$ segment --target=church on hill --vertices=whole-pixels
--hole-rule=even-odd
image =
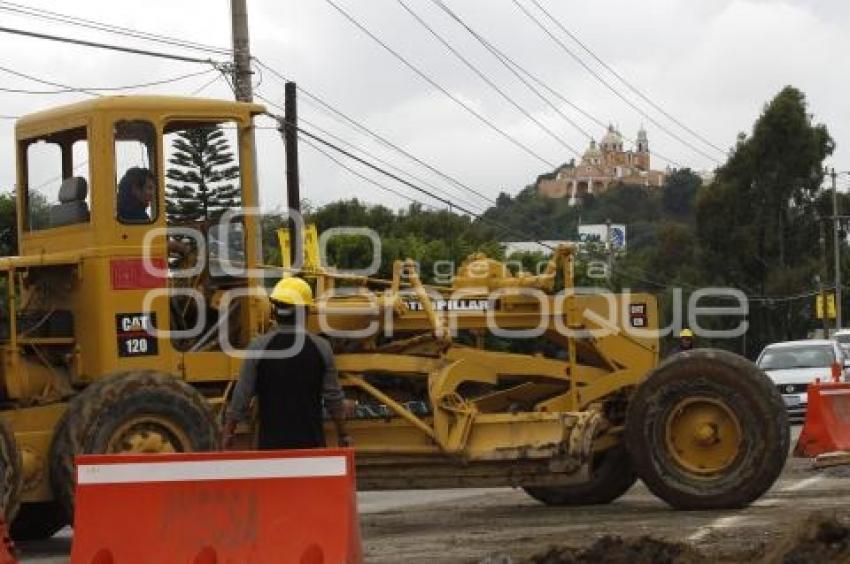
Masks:
[[[649,145],[646,131],[643,127],[638,131],[634,150],[624,150],[624,141],[622,135],[613,125],[609,125],[608,130],[598,145],[593,139],[578,164],[573,161],[538,179],[537,190],[540,195],[549,198],[569,198],[572,204],[586,194],[597,194],[604,191],[612,184],[635,184],[651,187],[659,187],[663,185],[666,173],[651,169]]]

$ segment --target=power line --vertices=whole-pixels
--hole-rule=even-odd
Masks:
[[[123,37],[131,37],[143,40],[222,55],[229,55],[233,52],[229,49],[184,40],[159,34],[145,32],[134,29],[87,19],[6,1],[1,1],[0,10],[45,20],[57,22],[119,35]]]
[[[299,116],[299,122],[304,123],[340,144],[348,147],[383,165],[388,168],[405,175],[413,180],[445,195],[452,198],[457,198],[457,196],[412,173],[393,164],[363,149],[310,121]],[[255,90],[256,97],[264,101],[270,105],[280,110],[284,110],[281,106]],[[476,208],[476,204],[466,201],[462,202],[468,205]],[[280,129],[276,127],[272,129]]]
[[[490,223],[502,229],[527,237],[527,234],[489,219],[484,216],[443,198],[415,184],[364,159],[296,125],[286,122],[283,117],[269,114],[276,119],[285,127],[293,127],[301,134],[335,151],[340,154],[400,183],[444,204],[457,209],[483,222]],[[556,249],[541,241],[534,241],[551,250]]]
[[[300,139],[311,147],[324,155],[344,169],[358,177],[384,190],[414,203],[422,205],[437,211],[442,211],[442,209],[399,192],[387,186],[356,171],[306,139],[300,135]],[[464,211],[469,215],[478,220],[484,223],[488,223],[504,232],[522,235],[527,238],[526,234],[477,214]],[[398,181],[402,182],[422,192],[423,190],[379,168],[342,151],[347,156],[383,174],[394,178]],[[308,133],[306,135],[328,146],[334,146]],[[458,206],[454,206],[449,202],[436,198],[447,205],[451,210],[453,206],[465,211]],[[555,250],[554,248],[540,241],[534,241],[551,250]],[[298,128],[302,134],[306,133],[302,129]],[[338,147],[334,150],[340,150]]]
[[[695,152],[712,161],[719,164],[718,159],[712,157],[659,122],[646,112],[626,97],[593,69],[577,55],[562,41],[551,32],[539,19],[517,0],[511,0],[520,10],[564,51],[585,69],[589,73],[620,99],[636,111],[647,120],[671,137]]]
[[[371,139],[390,149],[395,151],[443,179],[455,190],[472,193],[489,204],[495,204],[495,200],[488,196],[440,170],[426,162],[362,124],[329,106],[325,106],[316,99],[311,99],[309,94],[299,88],[307,97],[304,102],[321,111],[338,122],[349,127],[354,131]]]
[[[51,177],[37,185],[27,189],[33,191],[37,191],[46,186],[55,182],[63,180],[63,175],[59,174]],[[79,170],[88,165],[89,161],[87,158],[76,165],[72,167],[72,172]]]
[[[427,74],[398,53],[332,0],[324,0],[355,26],[420,77],[469,113],[510,142],[531,156],[549,166],[555,168],[555,164],[543,157],[501,128],[442,86]]]
[[[78,90],[72,89],[50,90],[33,90],[18,88],[0,87],[0,92],[17,94],[38,95],[53,95],[75,92]]]
[[[814,297],[822,292],[818,289],[795,294],[770,295],[756,294],[749,294],[743,292],[748,301],[764,303],[783,302],[799,300]],[[672,287],[669,283],[660,282],[646,276],[647,272],[632,265],[630,272],[618,267],[614,267],[613,271],[627,278],[664,289]],[[685,289],[693,291],[699,289],[699,287],[688,283],[682,283],[678,285]],[[722,298],[731,299],[735,296],[713,296],[716,298]],[[830,287],[824,287],[825,292],[834,289],[834,286]],[[636,271],[644,275],[643,277],[632,273]]]
[[[452,205],[467,214],[478,218],[478,214],[464,207],[454,204],[448,200],[405,179],[404,179],[393,173],[383,169],[352,153],[298,126],[293,126],[287,123],[286,127],[294,127],[302,134],[369,168],[413,189],[447,205]]]
[[[555,25],[565,33],[596,61],[624,84],[628,88],[655,109],[674,123],[708,146],[719,152],[725,156],[726,152],[667,112],[660,106],[654,102],[647,96],[602,59],[573,33],[568,29],[536,0],[529,0],[555,24]]]
[[[69,86],[39,78],[2,66],[0,66],[0,71],[43,84],[60,87],[63,89],[59,90],[41,91],[22,90],[0,87],[0,90],[15,92],[24,92],[34,94],[59,94],[71,92],[79,92],[92,93],[88,91],[115,91],[130,90],[172,83],[207,74],[215,71],[210,69],[206,69],[202,71],[185,74],[166,79],[131,85],[104,87],[77,87]]]
[[[468,25],[454,12],[440,0],[432,0],[432,2],[460,25],[468,32],[483,46],[501,62],[512,74],[552,108],[566,121],[576,129],[590,139],[595,138],[592,134],[588,132],[563,113],[533,86],[528,83],[513,67],[519,68],[526,74],[531,75],[511,60],[502,52],[496,48]],[[564,100],[564,102],[591,119],[595,119],[568,100]],[[601,124],[603,128],[606,124]]]
[[[819,290],[814,290],[803,293],[787,295],[771,296],[746,296],[749,301],[769,303],[774,302],[781,302],[794,301],[802,299],[807,299],[818,295],[822,292]],[[824,287],[824,291],[829,291],[834,290],[834,286]]]
[[[302,136],[299,136],[300,140],[335,163],[342,168],[357,177],[381,189],[413,203],[421,205],[436,211],[444,211],[443,209],[399,192],[390,187],[356,171],[323,149]],[[483,217],[472,215],[477,219],[485,223],[491,223],[496,228],[508,233],[514,231],[513,229]],[[453,207],[449,203],[449,211]]]
[[[581,152],[573,147],[535,117],[518,103],[502,89],[488,76],[472,63],[465,57],[437,32],[423,19],[402,0],[397,0],[404,10],[408,12],[411,16],[468,68],[478,76],[488,85],[510,104],[524,115],[565,148],[572,152],[577,156],[581,157]]]
[[[110,50],[134,54],[194,63],[209,64],[220,67],[224,65],[211,59],[203,59],[141,49],[120,46],[112,44],[101,43],[48,34],[40,33],[19,29],[4,27],[0,27],[0,32],[66,43]]]
[[[206,82],[201,86],[190,93],[190,96],[196,96],[202,92],[222,77],[218,74],[213,77],[210,81]]]
[[[388,186],[364,175],[356,171],[311,141],[303,136],[299,136],[301,141],[316,151],[320,153],[350,173],[365,181],[370,183],[383,190],[414,203],[420,204],[435,210],[440,209],[435,206],[419,201]]]
[[[406,176],[414,181],[426,186],[446,196],[478,210],[482,211],[480,206],[467,200],[458,200],[456,195],[424,179],[373,154],[336,135],[312,122],[299,116],[299,121],[304,123],[344,146],[346,146],[358,152],[390,169]]]
[[[1,71],[35,82],[63,89],[58,91],[34,91],[20,90],[1,88],[5,91],[16,92],[21,92],[33,94],[42,94],[46,93],[53,94],[57,93],[78,92],[84,93],[93,96],[101,96],[103,95],[81,88],[77,88],[61,83],[35,77],[31,75],[0,66]]]
[[[452,176],[440,170],[433,165],[421,159],[390,140],[347,115],[321,98],[298,85],[298,91],[307,96],[307,102],[311,101],[324,111],[335,119],[351,127],[359,132],[364,133],[388,147],[396,151],[457,187],[472,193],[491,204],[496,204],[495,200]],[[264,68],[285,84],[288,79],[276,70],[257,59],[257,64]]]
[[[568,117],[536,88],[528,82],[530,80],[559,100],[574,109],[588,119],[601,127],[606,128],[607,124],[578,105],[568,99],[550,86],[543,80],[529,71],[476,31],[455,12],[448,7],[442,0],[431,0],[436,5],[461,26],[502,63],[517,78],[558,113],[566,121],[591,140],[595,137]],[[683,168],[682,164],[653,150],[655,156],[679,168]],[[631,143],[635,145],[635,140],[626,136],[622,136]]]

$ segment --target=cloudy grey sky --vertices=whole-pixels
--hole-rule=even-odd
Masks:
[[[827,124],[838,145],[832,164],[841,170],[850,170],[850,152],[843,142],[850,134],[849,62],[845,55],[850,49],[850,3],[839,0],[610,0],[603,2],[539,0],[564,26],[671,115],[720,148],[729,148],[740,130],[748,130],[765,102],[788,83],[806,92],[814,118]],[[325,0],[248,0],[253,55],[360,122],[491,198],[503,190],[515,193],[548,167],[513,145],[412,72],[347,21]],[[612,121],[630,138],[644,123],[653,152],[695,169],[710,169],[724,157],[642,102],[553,26],[553,33],[656,120],[701,150],[697,152],[671,137],[608,90],[542,32],[509,0],[444,0],[471,26],[530,72],[542,78],[563,97],[604,122]],[[402,8],[398,0],[333,0],[463,102],[548,161],[560,164],[575,156],[462,65]],[[101,87],[152,81],[203,70],[201,66],[0,34],[0,66],[72,86]],[[230,46],[230,4],[225,0],[149,0],[145,2],[20,0],[30,6],[223,47]],[[588,139],[529,91],[477,42],[429,0],[403,0],[533,116],[570,145],[583,151]],[[355,177],[307,147],[302,147],[302,195],[319,204],[351,196],[396,207],[406,202]],[[334,120],[303,100],[300,116],[447,190],[453,189],[438,177]],[[275,131],[258,131],[261,195],[265,208],[284,202],[282,147]],[[190,52],[0,11],[0,25],[196,56]],[[0,116],[19,115],[88,97],[84,94],[41,95],[0,92]],[[14,183],[13,120],[0,118],[0,189],[10,189]],[[212,73],[144,91],[148,93],[189,94],[216,76]],[[282,104],[283,84],[268,72],[257,75],[258,93]],[[599,138],[605,131],[565,103],[552,98],[562,112]],[[0,70],[0,87],[41,90],[50,88]],[[232,94],[220,79],[202,91],[202,95],[227,98]],[[380,180],[420,200],[428,199],[388,180]],[[488,202],[467,193],[462,198],[483,209]],[[654,164],[661,169],[667,164],[654,154]],[[519,1],[533,11],[530,0]]]

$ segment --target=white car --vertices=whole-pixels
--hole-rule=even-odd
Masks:
[[[840,344],[846,356],[850,355],[850,329],[842,329],[835,332],[832,338]]]
[[[807,385],[817,379],[823,381],[833,381],[836,377],[842,381],[847,381],[846,363],[850,362],[850,358],[846,358],[844,350],[837,341],[822,339],[782,342],[769,345],[761,352],[756,363],[771,379],[784,399],[790,420],[794,422],[800,422],[805,418],[807,403]]]

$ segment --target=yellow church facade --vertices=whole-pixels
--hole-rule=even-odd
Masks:
[[[593,139],[578,164],[573,163],[560,167],[554,173],[540,178],[537,185],[538,194],[550,198],[569,198],[573,204],[586,194],[597,194],[603,192],[612,184],[635,184],[650,187],[659,187],[663,185],[666,173],[651,169],[649,146],[646,132],[642,127],[638,132],[634,150],[625,150],[622,134],[610,124],[599,145]]]

